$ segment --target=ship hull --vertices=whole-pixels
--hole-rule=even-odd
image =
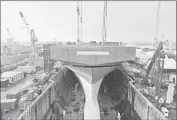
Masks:
[[[6,56],[1,56],[1,67],[10,65],[16,63],[17,63],[27,58],[28,56],[29,58],[29,54],[23,54],[21,55]]]

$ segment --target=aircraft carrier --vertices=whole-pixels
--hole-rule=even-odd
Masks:
[[[149,52],[151,52],[150,58],[146,59],[147,63],[143,63],[140,57],[137,56],[137,46],[127,45],[121,42],[108,42],[106,38],[106,28],[107,6],[107,2],[104,0],[103,29],[103,41],[101,42],[92,41],[87,43],[82,41],[78,27],[78,42],[60,42],[52,44],[50,43],[43,45],[43,51],[42,55],[43,59],[39,58],[36,51],[36,43],[38,40],[34,33],[34,30],[29,28],[29,25],[21,11],[19,13],[31,37],[31,51],[28,59],[23,61],[19,60],[21,63],[16,62],[15,65],[11,65],[1,71],[1,112],[0,116],[2,120],[83,120],[87,120],[91,119],[98,120],[161,120],[171,120],[176,119],[176,67],[174,67],[176,64],[175,60],[168,55],[165,47],[166,43],[159,41],[155,48]],[[146,48],[141,54],[143,56],[148,55],[148,51]],[[83,16],[78,15],[78,25],[82,23],[79,19]],[[77,13],[81,10],[77,5]]]
[[[49,81],[45,86],[45,90],[43,87],[43,92],[35,99],[29,105],[23,112],[17,113],[15,117],[12,115],[11,119],[16,119],[22,120],[31,119],[29,120],[40,119],[44,119],[48,120],[57,119],[99,119],[103,120],[110,119],[119,119],[120,116],[122,120],[155,119],[166,119],[166,117],[146,98],[144,96],[134,85],[135,78],[132,75],[133,71],[131,67],[127,71],[125,63],[135,64],[135,57],[136,49],[135,47],[117,46],[112,47],[107,45],[97,46],[80,46],[79,48],[72,45],[64,46],[51,45],[47,44],[48,45],[44,45],[43,53],[44,57],[44,71],[49,73],[54,70],[54,62],[60,61],[63,64],[58,67],[58,71],[55,71]]]

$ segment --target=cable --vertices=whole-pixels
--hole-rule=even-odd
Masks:
[[[79,9],[79,1],[77,1],[77,26],[78,38],[77,42],[80,42],[79,35],[79,18],[80,14]]]
[[[154,42],[154,49],[156,49],[158,40],[158,34],[159,30],[160,18],[159,19],[160,7],[161,1],[158,1],[158,5],[156,19],[156,28]]]
[[[82,0],[81,2],[77,1],[77,24],[78,38],[78,43],[82,42],[82,20],[83,22],[82,15]]]
[[[104,5],[103,14],[103,22],[102,35],[102,42],[106,42],[107,38],[107,23],[106,25],[107,17],[107,1],[104,1]]]
[[[107,1],[105,1],[105,43],[107,40]]]
[[[104,18],[105,12],[105,2],[104,2],[103,15],[103,21],[102,34],[102,45],[105,39],[104,35],[104,31],[105,23],[104,25],[105,21],[105,16]]]
[[[81,14],[80,18],[81,30],[80,34],[81,32],[81,43],[82,41],[82,20],[83,22],[82,17],[82,0],[81,3]]]

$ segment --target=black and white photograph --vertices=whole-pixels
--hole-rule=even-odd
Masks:
[[[176,103],[177,97],[176,88],[176,1],[123,1],[118,1],[1,1],[1,60],[0,64],[1,105],[0,119],[3,120],[177,120],[176,115]]]

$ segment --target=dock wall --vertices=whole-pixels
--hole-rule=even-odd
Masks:
[[[63,78],[67,75],[66,72],[67,71],[61,70],[61,71],[55,74],[51,81],[56,81],[51,83],[50,84],[45,90],[44,90],[42,94],[38,96],[38,97],[29,107],[29,108],[24,111],[18,118],[18,120],[41,120],[45,118],[51,118],[52,114],[54,114],[50,112],[54,112],[51,109],[52,104],[56,99],[57,94],[60,94],[57,92],[59,88],[57,86]],[[167,120],[163,114],[147,99],[139,92],[131,82],[131,78],[126,75],[127,76],[126,78],[130,80],[129,84],[128,85],[128,101],[134,110],[142,120],[157,120],[155,119],[162,120]],[[133,114],[133,112],[131,113]],[[135,115],[131,115],[133,116]]]
[[[167,118],[165,118],[165,117],[151,102],[145,97],[143,95],[140,91],[139,92],[132,83],[131,80],[128,85],[128,100],[132,106],[133,108],[142,120],[167,120]]]

